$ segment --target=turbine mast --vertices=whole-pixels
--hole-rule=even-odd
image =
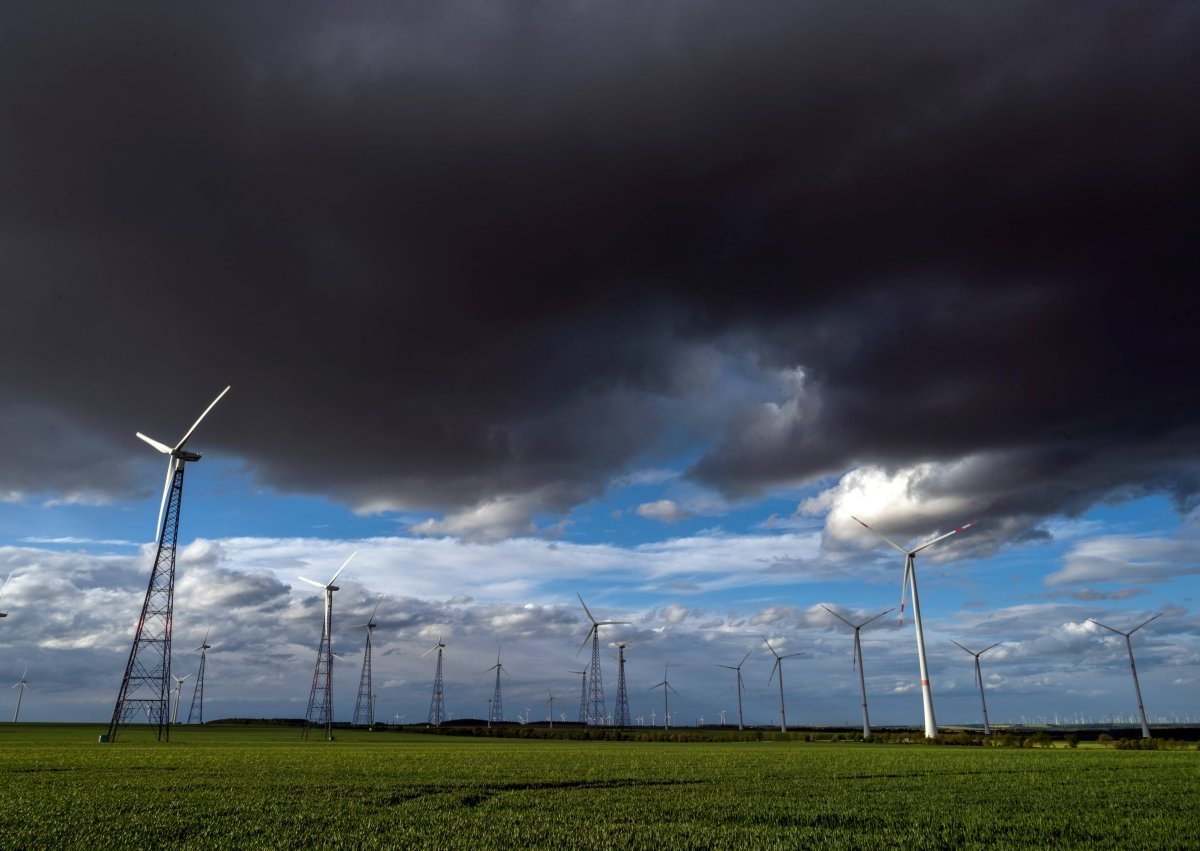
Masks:
[[[169,447],[139,433],[137,437],[168,456],[168,467],[160,511],[160,522],[156,532],[157,550],[129,656],[108,729],[100,741],[115,742],[121,727],[140,712],[145,712],[148,724],[155,728],[156,741],[169,740],[170,728],[169,710],[173,605],[177,545],[185,463],[201,460],[199,454],[185,450],[184,446],[198,425],[230,388],[227,386],[200,416],[175,447]]]

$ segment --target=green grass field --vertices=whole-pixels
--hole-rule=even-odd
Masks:
[[[300,741],[295,728],[177,728],[169,745],[138,741],[134,734],[114,744],[96,744],[100,726],[0,725],[0,848],[302,847],[536,848],[1050,848],[1200,848],[1200,751],[1136,751],[1100,749],[1004,749],[790,742],[654,743],[480,739],[377,732],[340,732],[337,742]]]

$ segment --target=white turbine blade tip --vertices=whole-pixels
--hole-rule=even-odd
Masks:
[[[302,577],[297,577],[302,581],[324,590],[326,587],[325,585],[316,581],[300,576]]]
[[[229,390],[231,386],[227,386],[210,404],[188,430],[176,445],[175,449],[181,448],[186,442],[201,422],[213,408]]]
[[[165,454],[169,454],[173,451],[171,448],[139,432],[135,432],[136,436],[160,452]]]

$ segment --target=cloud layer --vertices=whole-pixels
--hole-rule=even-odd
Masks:
[[[0,158],[8,164],[0,206],[9,301],[0,317],[0,392],[19,403],[0,414],[0,439],[23,447],[0,472],[4,498],[103,501],[142,492],[141,456],[129,433],[174,434],[220,386],[235,385],[198,447],[240,458],[267,488],[328,496],[360,509],[433,514],[417,532],[494,539],[529,533],[597,495],[637,466],[689,454],[692,481],[736,499],[856,470],[921,471],[914,489],[929,525],[956,522],[965,503],[1028,535],[1042,517],[1078,512],[1098,500],[1161,491],[1189,508],[1198,493],[1194,222],[1200,118],[1193,106],[1200,13],[1194,5],[1060,3],[782,5],[752,16],[734,3],[363,4],[331,14],[318,3],[205,11],[131,3],[125,15],[43,4],[1,11]]]

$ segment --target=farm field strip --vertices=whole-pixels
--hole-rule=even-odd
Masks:
[[[644,743],[483,739],[346,731],[337,742],[303,741],[289,728],[208,728],[177,731],[169,745],[131,741],[99,746],[91,727],[18,729],[0,725],[0,834],[6,847],[231,847],[296,845],[462,847],[769,847],[1187,847],[1195,830],[1200,794],[1200,754],[1195,751],[1021,750],[824,743]]]

